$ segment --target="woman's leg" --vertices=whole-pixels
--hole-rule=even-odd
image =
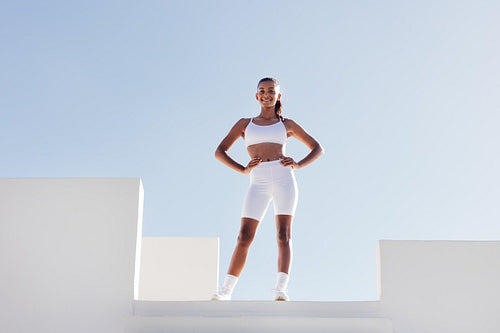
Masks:
[[[278,244],[278,272],[282,272],[288,274],[291,266],[292,258],[292,243],[291,239],[292,227],[292,220],[293,216],[289,215],[276,215],[277,240]]]
[[[276,215],[277,238],[278,246],[278,269],[276,285],[274,289],[274,299],[277,301],[288,301],[287,288],[292,258],[291,229],[293,215]]]
[[[212,300],[230,300],[233,290],[244,267],[250,246],[255,236],[260,221],[249,218],[242,218],[241,222],[241,226],[236,247],[234,251],[228,271],[223,284],[219,292],[212,297]]]
[[[254,219],[244,217],[241,220],[241,226],[236,247],[233,254],[229,268],[227,274],[239,277],[245,265],[249,249],[250,246],[254,238],[259,225],[259,221]]]

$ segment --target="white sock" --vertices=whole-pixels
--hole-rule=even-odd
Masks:
[[[238,280],[238,277],[231,275],[227,274],[225,278],[223,286],[221,288],[221,293],[223,293],[227,295],[231,295],[236,284]]]
[[[275,290],[280,291],[286,291],[289,279],[289,275],[283,272],[278,272],[277,275],[277,280]]]

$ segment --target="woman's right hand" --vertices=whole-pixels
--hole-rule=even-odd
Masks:
[[[262,159],[259,157],[253,157],[245,168],[243,173],[246,174],[250,173],[250,171],[261,163]]]

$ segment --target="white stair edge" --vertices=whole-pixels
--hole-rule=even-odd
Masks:
[[[166,316],[174,317],[185,316],[210,317],[227,317],[242,316],[247,317],[251,316],[262,317],[303,317],[326,318],[387,318],[379,301],[363,302],[330,302],[292,301],[287,302],[265,301],[134,301],[134,315],[151,317]]]
[[[328,332],[343,333],[393,333],[392,323],[389,319],[383,318],[327,318],[295,317],[252,316],[248,317],[173,317],[133,317],[128,320],[124,333],[153,333],[166,332],[189,333],[195,332],[212,333],[221,333],[238,332],[245,333],[249,332],[270,333],[280,332],[295,333],[303,332],[310,333]]]

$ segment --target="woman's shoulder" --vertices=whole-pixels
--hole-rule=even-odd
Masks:
[[[283,123],[288,129],[288,127],[292,128],[296,126],[298,126],[297,122],[296,122],[293,120],[289,118],[283,118]]]
[[[250,123],[251,119],[252,118],[241,118],[233,125],[233,129],[237,129],[239,131],[243,132],[249,123]]]
[[[239,119],[236,123],[236,125],[238,125],[246,127],[250,122],[252,118],[243,118]]]

